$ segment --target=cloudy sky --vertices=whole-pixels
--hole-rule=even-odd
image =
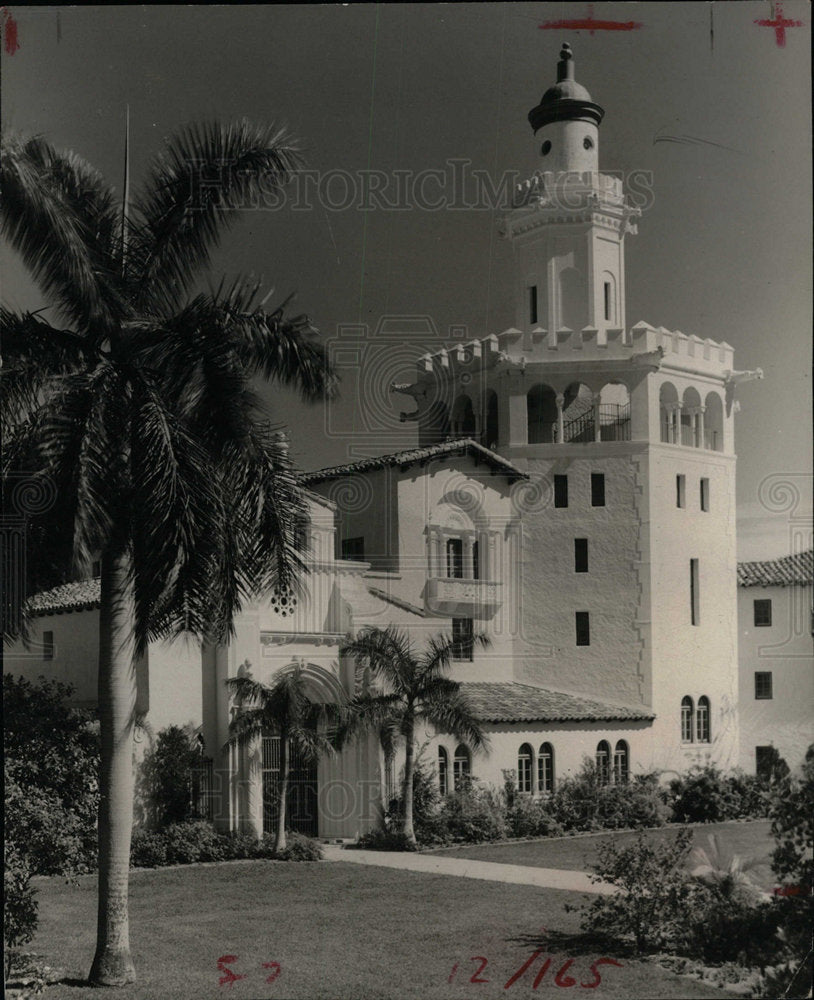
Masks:
[[[296,208],[292,191],[281,206],[248,207],[216,255],[212,275],[253,272],[274,300],[296,292],[295,311],[307,311],[327,338],[347,337],[343,399],[326,413],[321,407],[304,410],[284,392],[267,393],[271,414],[291,427],[293,453],[305,469],[413,444],[414,430],[392,418],[409,400],[386,395],[387,382],[410,375],[409,360],[440,342],[499,332],[512,324],[511,249],[498,235],[499,208],[475,204],[471,187],[453,188],[451,171],[483,171],[498,187],[502,176],[527,176],[538,164],[526,114],[554,80],[558,48],[567,40],[575,51],[576,75],[606,111],[599,138],[602,169],[653,178],[637,235],[627,240],[627,324],[640,320],[733,344],[738,369],[763,368],[766,379],[742,386],[736,429],[741,558],[768,558],[803,544],[810,514],[811,306],[810,5],[784,2],[782,16],[805,24],[787,29],[782,47],[773,29],[754,23],[774,17],[770,2],[593,4],[593,18],[641,25],[628,31],[540,28],[550,21],[588,17],[591,9],[578,3],[225,7],[10,7],[17,26],[17,51],[2,51],[3,128],[46,135],[56,146],[74,149],[121,187],[124,108],[130,105],[134,185],[167,134],[191,121],[240,117],[284,123],[299,137],[318,185]],[[4,247],[2,300],[18,308],[39,308],[46,302]],[[381,199],[365,198],[364,170],[390,181]],[[396,185],[399,175],[414,193],[405,200]],[[430,170],[422,191],[415,195],[415,177]]]

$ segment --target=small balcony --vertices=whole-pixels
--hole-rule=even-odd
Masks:
[[[502,604],[502,583],[471,578],[432,577],[427,580],[425,592],[425,609],[432,614],[447,617],[492,618]]]

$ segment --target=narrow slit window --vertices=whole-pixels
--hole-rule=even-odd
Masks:
[[[590,629],[589,612],[583,611],[575,612],[575,623],[576,645],[581,646],[590,646]]]
[[[596,473],[591,473],[591,498],[592,506],[597,507],[605,507],[605,478],[604,474]]]
[[[47,631],[43,631],[42,644],[42,660],[53,660],[54,656],[54,632],[49,630]]]
[[[686,478],[683,474],[676,475],[676,506],[679,508],[685,508],[685,500]]]
[[[700,624],[700,592],[699,569],[699,559],[690,559],[690,587],[691,623],[694,627]]]
[[[554,506],[557,508],[568,508],[568,479],[566,475],[554,475]]]
[[[538,299],[537,286],[533,285],[528,287],[529,324],[536,324],[538,321]]]
[[[574,570],[578,573],[588,573],[588,539],[584,538],[574,538]]]
[[[610,282],[604,282],[604,317],[606,321],[611,321],[611,287]]]
[[[709,512],[710,508],[710,484],[708,478],[700,478],[700,508],[702,512]]]

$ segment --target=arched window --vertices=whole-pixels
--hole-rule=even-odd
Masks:
[[[471,769],[470,754],[468,748],[463,744],[459,744],[455,751],[453,762],[453,776],[454,788],[456,791],[462,788],[467,781],[471,773]]]
[[[453,436],[458,437],[471,437],[475,432],[476,424],[472,401],[467,395],[463,394],[457,398],[454,404],[451,419]]]
[[[554,791],[554,752],[553,747],[550,743],[546,742],[539,747],[538,762],[538,789],[541,794],[550,793]]]
[[[691,743],[693,740],[693,702],[692,698],[688,696],[683,696],[681,704],[681,743]]]
[[[714,392],[709,392],[705,399],[704,428],[704,449],[718,451],[723,451],[723,405],[720,396]]]
[[[659,395],[660,403],[660,413],[661,441],[665,443],[678,443],[678,413],[679,403],[677,391],[673,384],[665,381],[661,386]]]
[[[485,413],[486,411],[485,421],[484,438],[483,442],[486,447],[490,449],[498,447],[499,435],[498,400],[497,393],[493,390],[489,390],[486,400]]]
[[[518,756],[518,791],[521,793],[531,793],[533,789],[532,783],[533,763],[533,752],[531,746],[527,743],[523,743],[519,749]]]
[[[628,744],[623,739],[617,742],[614,752],[613,771],[614,769],[614,782],[617,784],[624,784],[628,783],[629,777],[629,751]]]
[[[610,746],[608,742],[604,740],[597,745],[595,758],[598,780],[601,785],[606,785],[610,783]]]
[[[528,444],[543,443],[549,444],[555,442],[555,431],[557,420],[556,394],[550,386],[540,384],[531,387],[527,394],[527,416]]]
[[[710,705],[709,698],[705,696],[701,696],[698,700],[696,715],[696,738],[698,743],[710,743]]]
[[[447,750],[443,747],[439,745],[438,752],[438,769],[439,791],[441,796],[445,796],[448,791],[448,755]]]

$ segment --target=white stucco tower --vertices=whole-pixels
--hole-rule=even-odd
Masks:
[[[520,627],[514,641],[514,679],[608,701],[648,707],[656,716],[651,728],[631,741],[631,759],[641,769],[681,770],[706,759],[734,766],[738,751],[734,411],[735,383],[759,373],[736,373],[730,344],[626,320],[624,242],[638,213],[625,198],[622,180],[599,172],[599,126],[605,113],[575,79],[571,48],[562,46],[556,82],[529,113],[538,170],[517,189],[503,229],[515,252],[515,324],[499,333],[420,358],[414,395],[422,444],[446,436],[475,438],[530,474],[535,489],[518,495],[523,535],[516,575]]]

